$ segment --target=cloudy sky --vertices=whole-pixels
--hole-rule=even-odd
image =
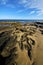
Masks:
[[[43,19],[43,0],[0,0],[0,19]]]

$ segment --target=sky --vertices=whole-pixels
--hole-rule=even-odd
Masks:
[[[0,0],[0,19],[43,19],[43,0]]]

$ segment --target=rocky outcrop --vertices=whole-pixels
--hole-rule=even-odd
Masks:
[[[37,65],[35,64],[36,58],[36,50],[38,45],[37,38],[37,34],[41,32],[40,31],[35,25],[31,25],[25,26],[27,25],[22,25],[21,27],[17,26],[19,27],[15,26],[17,27],[13,26],[13,30],[7,30],[0,33],[0,65]],[[43,35],[43,31],[41,31],[42,33]]]

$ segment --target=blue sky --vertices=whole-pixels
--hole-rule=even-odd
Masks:
[[[43,19],[43,0],[0,0],[0,19]]]

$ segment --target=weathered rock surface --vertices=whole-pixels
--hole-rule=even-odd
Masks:
[[[22,27],[17,26],[19,27],[16,26],[16,28],[13,24],[12,27],[10,30],[5,29],[7,30],[5,30],[1,29],[4,31],[0,31],[0,65],[39,65],[43,65],[43,28],[41,29],[39,26],[37,29],[36,25],[32,25],[28,24],[30,25],[25,24],[25,25],[20,26]],[[42,63],[42,64],[41,64],[41,63]]]

